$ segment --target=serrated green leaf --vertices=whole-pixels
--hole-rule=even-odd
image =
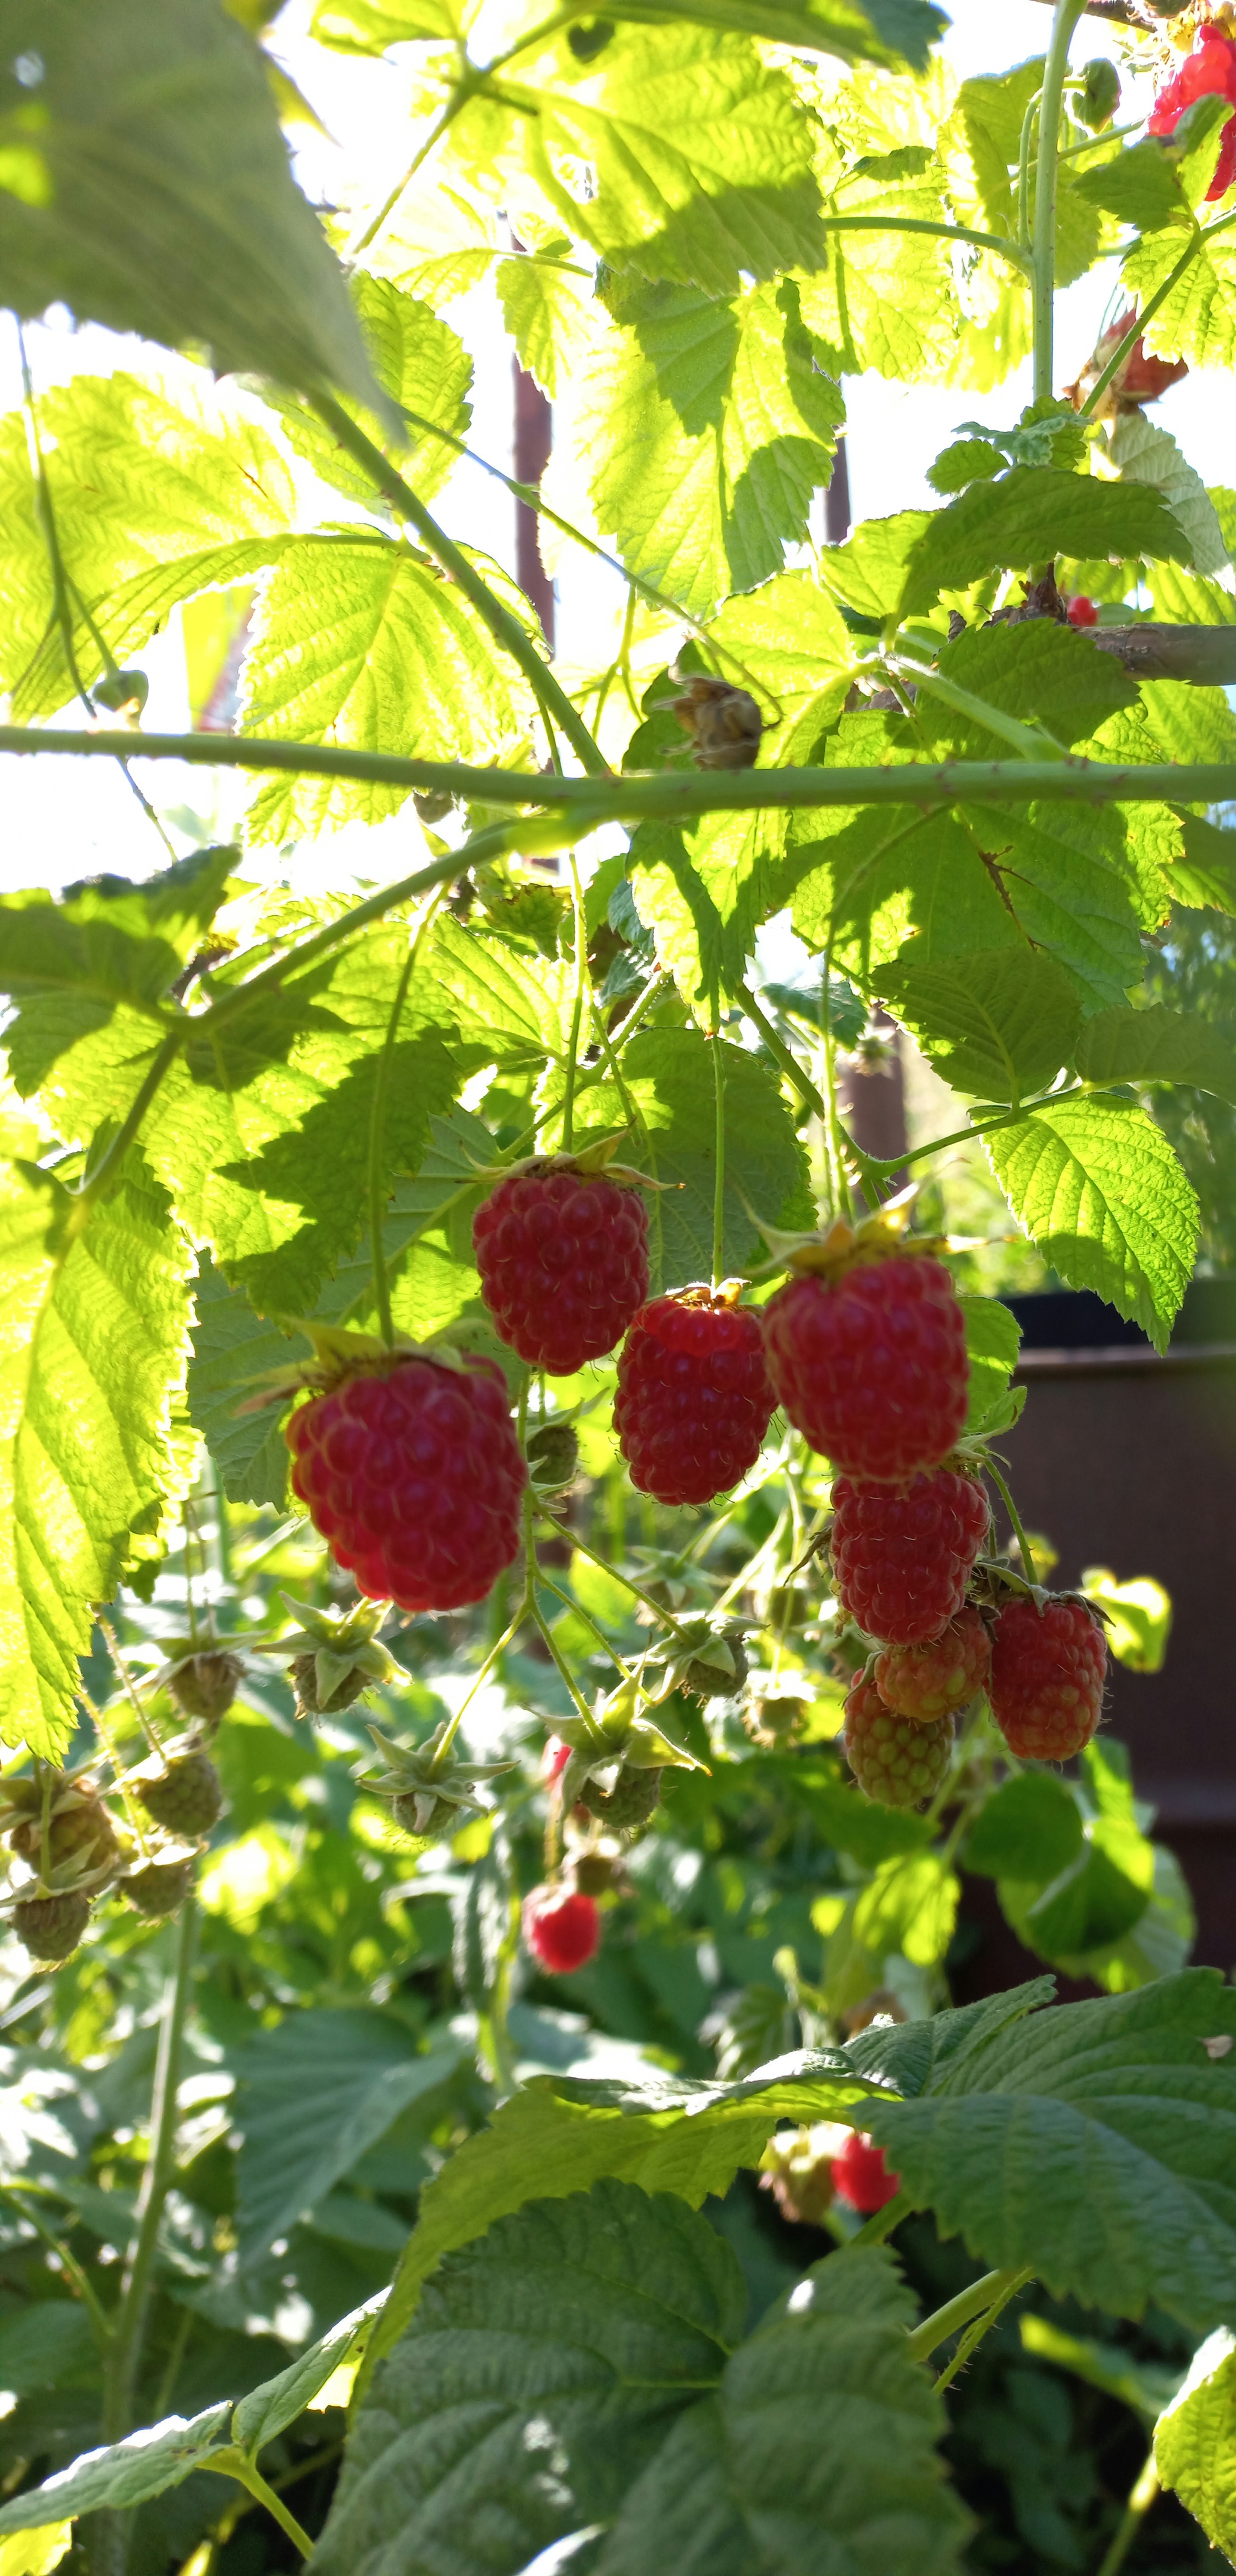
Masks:
[[[79,1657],[90,1649],[94,1605],[111,1599],[136,1527],[155,1520],[184,1486],[172,1439],[172,1401],[185,1371],[192,1253],[171,1216],[168,1199],[133,1148],[109,1191],[85,1206],[48,1173],[14,1162],[0,1176],[0,1243],[3,1249],[4,1297],[0,1315],[5,1437],[0,1458],[0,1738],[56,1759],[73,1731]]]
[[[1184,854],[1174,865],[1166,883],[1175,901],[1192,908],[1213,908],[1230,915],[1236,915],[1236,837],[1202,818],[1186,814],[1182,817]]]
[[[834,601],[810,570],[778,574],[753,590],[725,600],[709,624],[709,637],[723,653],[722,668],[742,686],[759,691],[766,724],[757,764],[812,763],[822,735],[841,713],[853,658],[853,644]],[[773,847],[773,827],[781,818],[765,816],[765,842]]]
[[[1146,353],[1174,361],[1181,358],[1196,368],[1229,366],[1236,343],[1236,235],[1227,231],[1214,240],[1195,243],[1195,255],[1147,323],[1142,337]],[[1125,257],[1121,281],[1140,308],[1146,307],[1175,269],[1188,238],[1173,226],[1143,236]]]
[[[1009,947],[963,957],[946,964],[903,967],[898,974],[886,974],[883,998],[891,1006],[947,1083],[965,1094],[1016,1103],[1029,1092],[1046,1087],[1069,1060],[1082,1018],[1074,981],[1056,961],[1032,950]]]
[[[223,2399],[190,2419],[174,2415],[113,2445],[88,2452],[36,2488],[0,2507],[0,2539],[13,2532],[32,2530],[106,2508],[123,2510],[162,2494],[201,2467],[213,2450],[225,2447],[230,2403]]]
[[[713,33],[675,18],[650,29],[599,24],[603,42],[573,50],[569,36],[520,61],[493,89],[477,93],[458,115],[443,150],[441,169],[482,185],[513,212],[530,202],[544,225],[588,242],[611,267],[729,297],[749,278],[768,279],[787,269],[813,267],[822,249],[810,130],[786,74],[765,63],[750,38]]]
[[[846,2059],[858,2071],[910,2100],[939,2091],[953,2073],[972,2073],[997,2035],[1021,2026],[1027,2014],[1054,1999],[1055,1979],[1041,1977],[968,2006],[947,2009],[921,2020],[903,2025],[872,2026],[847,2044]]]
[[[1077,1049],[1077,1070],[1084,1080],[1100,1083],[1167,1081],[1192,1085],[1228,1101],[1236,1101],[1236,1055],[1211,1022],[1158,1005],[1143,1011],[1113,1009],[1100,1013],[1088,1022]]]
[[[1216,166],[1220,139],[1227,122],[1219,97],[1204,97],[1194,102],[1171,138],[1150,136],[1085,172],[1074,181],[1077,194],[1147,236],[1173,226],[1177,235],[1173,256],[1177,258],[1191,229],[1193,210],[1203,202]]]
[[[388,2292],[383,2291],[340,2319],[285,2370],[252,2389],[235,2408],[231,2428],[233,2441],[252,2458],[301,2414],[336,2371],[364,2344],[373,2321],[384,2305]]]
[[[883,2566],[904,2552],[926,2576],[944,2576],[957,2565],[969,2518],[949,2491],[933,2446],[942,2426],[941,2402],[904,2348],[914,2311],[888,2250],[874,2246],[814,2267],[728,2362],[719,2396],[704,2399],[678,2421],[626,2499],[597,2561],[598,2576],[650,2576],[670,2562],[686,2576],[833,2576],[838,2569]]]
[[[631,1143],[632,1161],[666,1186],[649,1208],[649,1250],[654,1294],[711,1275],[712,1210],[715,1181],[715,1101],[712,1050],[704,1035],[689,1028],[640,1031],[623,1054],[624,1087],[640,1120]],[[806,1158],[774,1071],[741,1046],[724,1045],[726,1150],[723,1263],[726,1273],[737,1276],[757,1258],[761,1239],[748,1209],[778,1225],[796,1227],[815,1222]],[[612,1132],[628,1115],[617,1092],[606,1086],[584,1096],[588,1130],[577,1123],[577,1144],[586,1132]]]
[[[496,2111],[488,2127],[468,2138],[421,2193],[418,2220],[370,2349],[375,2360],[390,2349],[415,2311],[423,2285],[446,2254],[480,2236],[497,2220],[552,2191],[564,2195],[585,2191],[606,2175],[653,2193],[672,2192],[696,2209],[710,2193],[724,2194],[740,2166],[756,2164],[779,2120],[844,2116],[847,2105],[867,2100],[868,2080],[851,2070],[845,2052],[811,2052],[734,2084],[709,2084],[676,2077],[651,2078],[643,2092],[629,2084],[536,2075]]]
[[[818,560],[819,579],[845,607],[863,617],[877,621],[870,631],[877,635],[901,596],[908,563],[920,539],[932,524],[932,513],[907,510],[889,517],[861,523],[843,545],[824,549]]]
[[[1229,2327],[1220,2327],[1200,2346],[1182,2386],[1154,2427],[1154,2460],[1162,2483],[1175,2493],[1199,2523],[1211,2545],[1236,2567],[1236,2339]]]
[[[933,965],[973,951],[1024,950],[1024,939],[984,854],[986,843],[950,813],[928,815],[910,807],[803,815],[797,827],[806,836],[787,856],[793,926],[811,949],[822,949],[863,991],[872,992],[884,982],[883,970],[895,964]],[[914,755],[911,741],[888,742],[885,727],[905,720],[861,716],[845,718],[827,745],[827,763],[861,764]]]
[[[245,666],[242,730],[263,739],[315,741],[477,763],[512,759],[535,713],[532,694],[453,583],[404,545],[373,531],[304,537],[287,549],[267,588]],[[311,834],[355,820],[377,822],[406,804],[410,790],[288,774],[273,775],[259,790],[246,821],[250,841],[279,840],[298,832]],[[482,559],[485,578],[526,621],[532,612],[503,574]]]
[[[1107,1949],[1122,1941],[1140,1920],[1148,1907],[1154,1879],[1153,1846],[1141,1835],[1132,1819],[1101,1817],[1085,1823],[1083,1847],[1055,1879],[1043,1886],[1037,1865],[1029,1888],[1000,1880],[1001,1906],[1023,1943],[1054,1966],[1068,1959],[1075,1964],[1092,1951]]]
[[[982,439],[965,439],[950,444],[936,459],[928,470],[926,479],[933,490],[943,497],[950,498],[967,488],[972,482],[990,480],[1005,469],[1006,460],[999,449]]]
[[[964,589],[998,569],[1024,569],[1060,554],[1136,556],[1191,562],[1191,547],[1160,495],[1146,486],[1111,483],[1053,468],[1017,467],[996,481],[973,485],[946,509],[933,516],[909,555],[900,605],[902,616],[931,608],[943,589]]]
[[[166,996],[202,943],[240,856],[232,846],[223,845],[199,851],[141,884],[116,876],[101,876],[67,888],[59,903],[39,889],[0,899],[0,990],[17,1001],[53,1005],[60,995],[85,1025],[104,1026],[117,1004],[146,1010]]]
[[[729,592],[748,589],[782,568],[785,543],[805,537],[812,493],[829,479],[837,429],[845,414],[840,392],[813,361],[812,341],[801,322],[797,286],[786,280],[752,287],[726,302],[681,285],[616,284],[608,298],[619,326],[603,336],[568,397],[563,428],[566,472],[590,474],[590,498],[599,528],[614,538],[628,566],[700,615]]]
[[[1021,1341],[1021,1327],[1012,1311],[995,1298],[962,1291],[959,1299],[965,1322],[967,1355],[969,1366],[969,1403],[966,1430],[981,1424],[1006,1391],[1012,1371],[1016,1365]]]
[[[96,0],[85,25],[74,0],[2,0],[0,56],[6,67],[2,132],[29,157],[27,186],[6,196],[0,299],[30,317],[62,299],[79,317],[179,347],[188,339],[206,344],[218,373],[251,368],[292,386],[335,385],[370,403],[376,392],[340,270],[308,205],[293,183],[261,56],[251,40],[213,0],[185,0],[153,17],[144,0]],[[40,68],[29,88],[12,68],[23,56]]]
[[[931,2206],[942,2234],[961,2234],[972,2253],[999,2267],[1032,2266],[1051,2292],[1136,2317],[1152,2299],[1199,2332],[1229,2313],[1236,2299],[1236,2083],[1231,2055],[1212,2064],[1203,2040],[1236,2030],[1236,1999],[1216,1971],[1194,1970],[1161,1979],[1136,1993],[1057,2008],[1009,2028],[943,2071],[930,2097],[866,2107],[865,2119],[916,2206]]]
[[[1199,474],[1189,465],[1170,433],[1149,421],[1137,407],[1119,414],[1109,441],[1109,455],[1124,481],[1147,483],[1159,492],[1188,541],[1195,572],[1204,576],[1225,569],[1229,555],[1217,514]]]
[[[112,611],[115,593],[140,592],[152,581],[172,598],[203,584],[184,567],[228,542],[276,541],[288,532],[296,510],[290,471],[264,431],[214,396],[187,390],[176,402],[123,370],[108,378],[82,376],[39,397],[39,421],[60,544],[71,571],[75,661],[85,684],[91,688],[102,675],[103,659],[81,609],[89,610],[121,661],[148,639],[154,623]],[[0,678],[12,694],[19,722],[57,711],[74,693],[55,612],[54,591],[31,465],[25,417],[19,411],[0,418],[0,516],[6,533],[0,562]],[[257,542],[255,561],[266,561],[266,545]]]
[[[607,2178],[585,2193],[534,2202],[445,2259],[357,2418],[350,2445],[351,2475],[314,2550],[322,2576],[372,2576],[391,2546],[459,2573],[486,2565],[494,2576],[512,2576],[564,2535],[610,2520],[653,2447],[701,2390],[715,2385],[742,2330],[747,2292],[736,2258],[719,2234],[678,2199]]]
[[[455,0],[317,0],[310,31],[317,41],[343,52],[378,53],[397,43],[454,39],[464,31],[475,11],[455,6]]]
[[[258,1316],[241,1290],[233,1290],[208,1257],[201,1262],[195,1288],[196,1315],[187,1380],[189,1418],[200,1431],[230,1500],[285,1508],[290,1460],[279,1406],[239,1416],[237,1407],[260,1390],[251,1382],[291,1362],[295,1352],[287,1336]]]
[[[376,379],[395,407],[390,421],[378,421],[371,413],[355,415],[370,440],[397,458],[399,470],[425,501],[432,497],[457,462],[457,450],[411,421],[394,430],[398,414],[408,412],[433,422],[457,440],[465,439],[471,422],[472,361],[457,334],[424,303],[386,279],[356,272],[348,287]],[[372,507],[376,498],[373,480],[305,404],[270,396],[293,450],[330,486]]]
[[[818,49],[849,63],[866,61],[890,68],[926,69],[929,46],[944,32],[944,15],[926,0],[690,0],[685,8],[675,0],[622,0],[612,13],[617,18],[654,26],[682,16],[724,32],[741,32],[796,49]]]
[[[1039,725],[1061,745],[1071,747],[1137,699],[1137,687],[1113,656],[1098,652],[1084,636],[1047,618],[1034,618],[1021,623],[972,627],[939,651],[940,673],[1002,712]],[[944,757],[946,742],[960,758],[1007,757],[1007,746],[987,732],[979,719],[957,714],[923,690],[919,715],[937,757]]]
[[[1027,1771],[1001,1785],[984,1804],[963,1848],[966,1869],[999,1880],[1012,1879],[1031,1887],[1047,1885],[1076,1862],[1084,1843],[1083,1818],[1075,1795],[1064,1781],[1045,1771]]]
[[[1119,1005],[1145,972],[1141,935],[1139,870],[1129,848],[1125,817],[1111,809],[1090,811],[1045,803],[1029,807],[963,811],[963,818],[1022,934],[1066,969],[1091,1009]]]
[[[1193,1270],[1198,1224],[1197,1198],[1163,1133],[1138,1105],[1121,1099],[1068,1098],[1036,1111],[1024,1123],[985,1139],[985,1149],[1015,1216],[1050,1263],[1071,1286],[1093,1288],[1127,1318],[1136,1320],[1162,1350]]]
[[[236,2058],[243,2139],[237,2168],[239,2233],[246,2261],[262,2252],[352,2168],[412,2102],[428,2101],[448,2084],[463,2057],[463,2041],[441,2031],[427,2050],[418,2051],[409,2032],[377,2012],[318,2008],[292,2013],[274,2029],[258,2034]]]
[[[925,148],[913,146],[882,155],[865,155],[856,168],[844,169],[830,141],[817,164],[828,216],[872,222],[872,231],[831,229],[815,271],[801,281],[803,319],[833,355],[830,363],[838,374],[860,373],[869,368],[893,380],[939,374],[953,358],[961,319],[949,242],[942,237],[895,230],[898,224],[947,225],[951,215],[942,192],[941,166]],[[880,216],[891,220],[887,233],[873,227]]]
[[[520,362],[551,400],[565,396],[591,355],[602,317],[594,304],[586,300],[589,281],[577,262],[557,266],[544,251],[534,256],[501,259],[493,271],[506,329],[515,342]]]
[[[955,1928],[961,1886],[938,1852],[923,1852],[887,1860],[878,1867],[869,1885],[860,1893],[853,1918],[853,1935],[877,1960],[898,1952],[922,1968],[936,1965],[944,1957]]]

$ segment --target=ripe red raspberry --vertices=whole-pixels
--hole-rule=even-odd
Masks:
[[[286,1434],[295,1459],[291,1482],[316,1527],[366,1596],[392,1601],[408,1612],[453,1610],[481,1600],[519,1551],[526,1467],[514,1435],[505,1384],[494,1364],[476,1359],[461,1370],[419,1357],[397,1360],[383,1373],[357,1375],[293,1413]]]
[[[637,1189],[605,1176],[552,1170],[514,1174],[502,1182],[475,1213],[472,1242],[484,1298],[501,1337],[527,1364],[564,1376],[611,1351],[648,1292],[647,1211]]]
[[[967,1582],[988,1531],[991,1512],[979,1478],[942,1467],[930,1475],[920,1474],[900,1490],[841,1478],[832,1487],[833,1518],[830,1551],[835,1591],[846,1613],[869,1635],[887,1644],[915,1645],[934,1640],[962,1608]]]
[[[914,1646],[888,1646],[878,1658],[874,1670],[875,1683],[886,1706],[917,1722],[932,1722],[965,1705],[987,1682],[991,1656],[989,1634],[977,1610],[967,1605],[934,1641]]]
[[[772,1384],[794,1427],[844,1475],[894,1482],[937,1464],[952,1448],[964,1425],[967,1408],[968,1365],[963,1315],[949,1273],[930,1256],[896,1256],[858,1265],[831,1285],[821,1276],[803,1272],[791,1278],[764,1309],[765,1345]]]
[[[1099,623],[1099,612],[1092,599],[1084,595],[1077,595],[1070,600],[1067,611],[1067,620],[1074,629],[1090,629]]]
[[[852,2132],[833,2162],[833,2185],[862,2217],[872,2215],[892,2202],[900,2188],[900,2176],[889,2171],[882,2151],[866,2133]]]
[[[1236,104],[1236,39],[1211,25],[1201,28],[1194,51],[1184,60],[1178,73],[1157,96],[1148,123],[1150,134],[1171,135],[1190,104],[1206,95],[1224,96]],[[1236,180],[1236,116],[1223,127],[1218,164],[1207,194],[1208,201],[1219,199]]]
[[[542,1966],[553,1975],[569,1974],[583,1966],[596,1954],[600,1941],[600,1911],[592,1896],[571,1891],[565,1887],[544,1885],[533,1890],[523,1902],[522,1926],[525,1943]]]
[[[861,1677],[853,1684],[846,1699],[844,1746],[855,1779],[866,1796],[890,1807],[909,1808],[920,1806],[933,1796],[947,1773],[954,1737],[952,1714],[929,1723],[912,1720],[887,1708],[873,1683]]]
[[[1065,1761],[1088,1744],[1100,1720],[1107,1664],[1107,1646],[1102,1626],[1083,1602],[1053,1599],[1041,1610],[1030,1597],[1011,1600],[998,1614],[993,1638],[990,1694],[991,1710],[1011,1751],[1021,1759]]]
[[[636,1315],[620,1353],[614,1419],[621,1451],[636,1487],[668,1506],[703,1504],[734,1486],[756,1461],[775,1406],[758,1314],[706,1289],[690,1289],[645,1304]]]

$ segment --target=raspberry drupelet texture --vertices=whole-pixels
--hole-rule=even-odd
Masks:
[[[845,1703],[844,1747],[854,1777],[866,1796],[890,1807],[911,1808],[925,1804],[936,1792],[947,1772],[954,1736],[952,1715],[927,1723],[901,1716],[886,1707],[873,1683],[862,1676],[851,1687]]]
[[[883,2152],[866,2133],[852,2132],[833,2161],[832,2178],[835,2187],[859,2215],[870,2216],[887,2206],[897,2195],[900,2188],[900,2176],[889,2171]]]
[[[966,1419],[968,1370],[963,1313],[947,1270],[927,1254],[863,1262],[833,1284],[806,1271],[791,1278],[764,1309],[765,1346],[772,1385],[792,1424],[842,1475],[896,1482],[938,1463],[956,1443]]]
[[[1081,1750],[1092,1738],[1100,1719],[1107,1668],[1107,1646],[1102,1626],[1083,1602],[1053,1599],[1042,1609],[1028,1597],[1009,1602],[997,1616],[993,1638],[990,1695],[992,1713],[1011,1751],[1020,1758],[1062,1762]]]
[[[934,1640],[962,1608],[967,1582],[988,1531],[991,1511],[979,1478],[942,1467],[929,1475],[921,1473],[900,1489],[840,1477],[832,1488],[833,1520],[829,1543],[835,1590],[843,1608],[865,1633],[888,1645],[913,1646]]]
[[[694,1290],[644,1304],[634,1319],[619,1357],[614,1422],[635,1487],[668,1506],[699,1505],[732,1488],[756,1461],[775,1406],[758,1315],[706,1290]]]
[[[560,1886],[542,1886],[533,1890],[523,1902],[522,1926],[525,1943],[543,1968],[555,1975],[569,1974],[586,1964],[596,1953],[600,1940],[600,1916],[597,1904],[591,1896]]]
[[[639,1191],[605,1176],[554,1172],[514,1174],[502,1182],[475,1213],[473,1245],[484,1298],[502,1339],[528,1364],[562,1376],[612,1351],[648,1292],[647,1211]]]
[[[1171,135],[1189,106],[1204,96],[1216,95],[1228,98],[1236,107],[1236,39],[1215,26],[1202,27],[1194,51],[1184,60],[1179,71],[1158,95],[1148,121],[1150,134]],[[1208,202],[1219,199],[1236,180],[1236,114],[1223,127],[1217,166],[1207,193]]]
[[[291,1481],[315,1526],[367,1597],[390,1600],[409,1613],[453,1610],[484,1599],[497,1576],[514,1560],[521,1542],[521,1504],[528,1473],[512,1427],[506,1385],[493,1363],[475,1360],[460,1370],[418,1357],[398,1361],[383,1374],[360,1374],[294,1412],[286,1433],[295,1460]]]
[[[935,1640],[915,1646],[887,1646],[876,1662],[873,1675],[881,1697],[889,1708],[917,1722],[932,1722],[964,1706],[986,1684],[991,1662],[990,1639],[982,1618],[973,1607],[966,1606]]]

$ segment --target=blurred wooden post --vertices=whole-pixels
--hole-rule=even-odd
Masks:
[[[860,1057],[852,1058],[843,1068],[840,1085],[844,1121],[859,1150],[876,1160],[895,1160],[908,1150],[901,1034],[887,1013],[878,1008],[871,1014],[870,1030],[887,1044],[885,1059],[869,1064]]]
[[[552,412],[550,403],[530,375],[514,359],[514,477],[517,482],[538,487],[552,449]],[[537,611],[551,654],[555,639],[555,605],[553,585],[545,569],[540,553],[537,514],[526,502],[516,500],[516,576],[520,586]]]

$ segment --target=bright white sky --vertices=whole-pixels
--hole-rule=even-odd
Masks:
[[[40,757],[38,762],[4,760],[0,886],[52,885],[105,867],[140,876],[161,863],[162,852],[115,769]],[[945,388],[903,388],[869,377],[847,382],[851,488],[856,518],[931,502],[924,471],[962,418],[977,412],[1010,421],[1030,391],[1016,378],[987,398]],[[295,0],[278,24],[276,50],[310,98],[347,159],[362,157],[379,179],[397,175],[407,156],[402,121],[393,111],[398,86],[381,67],[327,55],[304,40],[311,0]],[[1042,50],[1050,19],[1038,0],[952,0],[947,54],[961,76],[1000,69]],[[485,289],[452,308],[449,319],[469,343],[476,364],[471,441],[478,452],[510,471],[511,405],[510,355]],[[1172,392],[1162,415],[1206,483],[1233,481],[1230,383],[1224,376],[1194,376]],[[164,355],[93,328],[75,332],[65,321],[31,329],[29,343],[38,386],[127,365],[175,366]],[[513,504],[499,485],[461,464],[434,506],[447,527],[513,566]],[[621,596],[619,584],[578,555],[560,583],[559,651],[595,664],[598,628]],[[399,817],[375,836],[355,833],[297,856],[296,876],[337,880],[352,867],[370,877],[408,865],[410,823]],[[147,791],[165,815],[185,803],[222,838],[233,828],[248,791],[235,778],[167,769],[146,773]],[[1095,341],[1113,287],[1109,272],[1101,269],[1061,298],[1058,323],[1059,375],[1074,374]],[[189,721],[176,623],[142,658],[152,682],[146,721],[154,729],[181,730]],[[339,150],[311,137],[300,153],[301,179],[310,195],[331,198]],[[19,401],[20,382],[12,330],[0,316],[0,409]],[[1097,21],[1084,21],[1074,58],[1117,51],[1114,34]]]

